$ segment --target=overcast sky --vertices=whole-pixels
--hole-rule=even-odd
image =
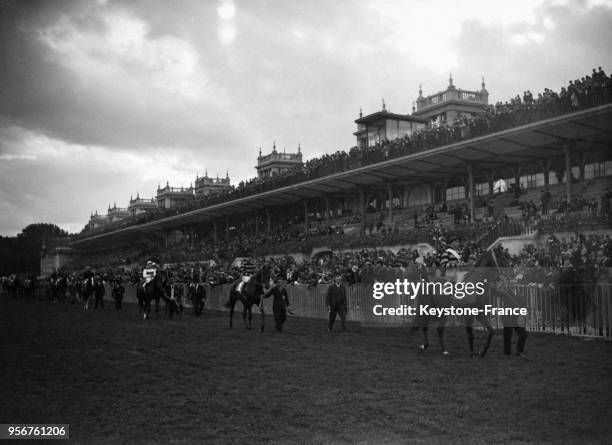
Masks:
[[[186,187],[207,170],[210,176],[230,174],[233,183],[253,176],[259,146],[268,153],[274,140],[280,150],[295,151],[299,142],[306,158],[354,146],[355,120],[361,106],[365,114],[378,111],[383,97],[390,112],[409,113],[421,82],[425,95],[445,89],[451,71],[457,88],[478,89],[484,74],[491,101],[504,100],[529,88],[534,94],[546,87],[557,88],[601,65],[608,74],[612,67],[612,1],[464,1],[400,0],[396,1],[280,0],[4,1],[0,5],[0,235],[13,235],[32,222],[52,222],[69,231],[80,231],[94,209],[104,214],[110,202],[126,208],[130,195],[153,196],[159,183]]]

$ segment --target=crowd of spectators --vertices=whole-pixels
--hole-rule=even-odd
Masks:
[[[237,186],[218,195],[213,195],[195,200],[178,209],[160,209],[112,223],[94,230],[86,230],[78,237],[84,237],[171,216],[180,213],[229,201],[251,195],[371,164],[459,141],[476,137],[540,120],[610,102],[612,98],[612,79],[600,67],[589,75],[572,81],[558,93],[548,88],[536,96],[527,91],[507,101],[488,106],[482,113],[474,116],[465,116],[455,121],[429,127],[414,133],[392,141],[384,140],[372,146],[360,148],[354,147],[347,151],[342,150],[308,160],[300,167],[273,177],[257,178],[240,182]]]

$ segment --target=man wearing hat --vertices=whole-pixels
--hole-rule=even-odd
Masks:
[[[263,296],[262,298],[268,298],[269,296],[273,296],[273,314],[275,322],[275,327],[278,332],[282,332],[282,327],[287,317],[287,312],[292,313],[289,307],[290,305],[287,291],[284,286],[284,280],[280,277],[275,280],[275,286],[271,287]]]
[[[123,297],[124,297],[125,289],[120,278],[117,278],[114,283],[112,290],[112,295],[114,299],[115,303],[115,307],[116,311],[121,309]]]
[[[338,274],[334,278],[334,283],[329,286],[326,296],[326,303],[329,313],[328,331],[332,331],[335,320],[338,314],[340,316],[342,331],[346,331],[346,322],[347,306],[346,289],[342,282],[342,276]]]

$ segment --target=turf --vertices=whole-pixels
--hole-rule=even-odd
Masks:
[[[85,312],[78,307],[0,297],[0,355],[2,363],[0,423],[70,423],[71,443],[93,444],[98,443],[377,443],[610,443],[612,432],[612,342],[542,334],[528,336],[527,358],[504,357],[501,353],[501,337],[498,332],[487,359],[469,359],[466,353],[467,342],[463,330],[448,331],[449,357],[441,356],[434,337],[430,349],[424,353],[416,351],[421,337],[406,340],[406,329],[378,329],[349,324],[348,333],[328,333],[322,320],[290,317],[282,334],[274,332],[268,318],[268,331],[246,330],[239,324],[228,330],[226,314],[207,311],[201,319],[188,315],[170,321],[160,316],[147,321],[139,320],[133,305],[119,311]],[[482,341],[485,333],[477,331],[477,340]]]

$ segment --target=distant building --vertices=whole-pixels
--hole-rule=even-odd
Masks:
[[[128,212],[130,216],[136,216],[143,213],[157,209],[157,204],[156,200],[152,198],[150,199],[140,198],[138,193],[136,198],[130,197]]]
[[[455,120],[459,119],[464,116],[470,116],[475,115],[483,111],[488,105],[488,92],[485,87],[484,77],[483,77],[480,91],[469,91],[456,88],[453,84],[452,73],[449,79],[449,84],[446,90],[423,98],[421,86],[419,89],[419,96],[416,102],[416,109],[413,113],[413,116],[429,121],[434,125],[453,124]]]
[[[114,203],[112,208],[110,205],[108,206],[107,215],[108,222],[114,222],[126,218],[130,215],[128,208],[121,208],[117,207],[116,203]]]
[[[275,142],[273,145],[273,150],[270,154],[263,156],[260,148],[256,167],[258,178],[273,177],[290,170],[303,166],[301,148],[298,144],[297,153],[281,153],[277,152]]]
[[[40,260],[40,277],[46,278],[50,276],[55,272],[59,271],[62,267],[72,259],[75,253],[72,248],[66,247],[55,247],[46,252],[44,252]]]
[[[94,230],[101,227],[105,226],[109,221],[109,219],[107,215],[99,215],[97,211],[96,209],[96,211],[91,213],[89,222],[88,223],[86,227],[86,229],[90,230]]]
[[[390,141],[406,136],[410,136],[415,132],[426,127],[426,120],[412,115],[396,114],[387,111],[384,99],[382,105],[383,110],[364,116],[360,110],[359,119],[355,120],[357,126],[357,130],[354,134],[357,140],[357,146],[362,149],[376,144],[386,139]]]
[[[232,188],[230,182],[229,174],[230,173],[226,172],[226,178],[219,178],[219,175],[215,178],[208,177],[207,173],[206,171],[204,177],[196,177],[195,184],[195,194],[196,198],[201,197],[220,194]]]
[[[178,208],[190,203],[194,198],[194,190],[192,186],[188,188],[182,187],[171,187],[167,181],[166,187],[162,188],[158,186],[156,198],[158,208],[163,208],[167,209]]]

